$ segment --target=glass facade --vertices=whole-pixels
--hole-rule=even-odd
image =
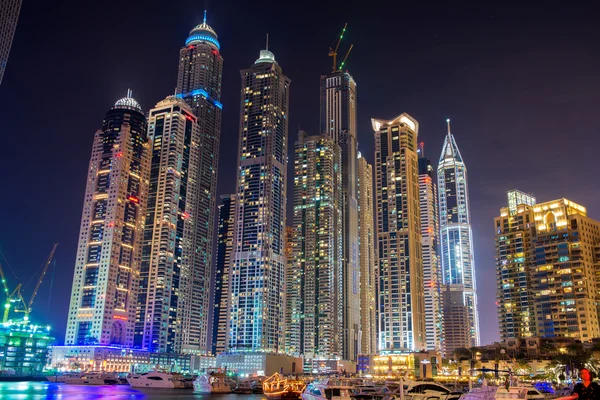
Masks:
[[[468,321],[469,329],[467,337],[462,338],[458,335],[452,335],[452,342],[446,337],[446,353],[450,354],[457,348],[465,347],[470,348],[479,344],[479,334],[473,246],[471,229],[467,177],[467,170],[453,135],[450,132],[448,120],[448,133],[445,139],[440,158],[437,171],[439,204],[440,240],[440,251],[442,275],[442,282],[446,291],[461,292],[464,306],[468,315]],[[461,318],[444,315],[444,328],[448,333],[456,330],[451,324],[458,323]],[[455,294],[448,294],[445,299],[456,298]],[[457,310],[458,306],[453,304],[452,309]]]
[[[241,71],[242,84],[241,99],[241,128],[239,140],[239,152],[233,253],[230,274],[230,284],[229,327],[227,343],[229,349],[237,352],[244,351],[280,353],[284,352],[284,295],[286,258],[284,249],[285,233],[287,147],[288,135],[288,112],[290,80],[286,77],[270,51],[263,50],[260,57],[251,68]]]

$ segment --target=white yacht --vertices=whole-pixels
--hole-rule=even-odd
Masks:
[[[507,388],[503,386],[485,386],[485,385],[479,388],[474,388],[461,398],[465,400],[501,400],[508,399],[531,400],[539,400],[544,399],[547,397],[532,386],[511,386]]]
[[[353,387],[350,382],[342,380],[325,379],[323,380],[315,381],[307,385],[301,396],[303,400],[350,400]]]
[[[186,387],[181,377],[177,374],[155,371],[141,374],[133,374],[128,376],[127,380],[131,387],[138,388],[144,388],[142,387],[152,388],[177,389]]]
[[[230,386],[226,381],[227,378],[226,373],[216,372],[211,372],[200,375],[194,380],[193,384],[195,393],[204,394],[219,393],[224,394],[233,392]]]

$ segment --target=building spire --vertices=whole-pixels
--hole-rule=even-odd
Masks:
[[[206,25],[207,10],[205,8],[204,13],[203,24]]]
[[[266,48],[267,52],[269,49],[268,44],[269,46],[269,35],[270,34],[266,33]]]
[[[446,120],[447,124],[447,131],[449,132],[447,132],[449,136],[451,134],[450,123],[450,119],[448,119]]]
[[[132,90],[128,88],[127,92],[127,96],[125,97],[129,98],[132,98]]]

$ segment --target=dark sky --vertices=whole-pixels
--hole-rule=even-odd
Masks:
[[[270,47],[286,74],[291,78],[290,143],[294,142],[299,125],[310,133],[317,133],[319,114],[319,75],[330,71],[328,48],[345,22],[349,22],[346,45],[355,44],[346,66],[358,83],[359,148],[369,161],[373,161],[373,138],[370,117],[391,118],[406,111],[418,120],[426,154],[437,164],[445,132],[445,118],[451,118],[453,131],[468,168],[483,344],[498,340],[495,294],[493,219],[506,202],[505,191],[514,188],[534,193],[541,202],[565,196],[588,207],[590,216],[600,218],[597,157],[600,138],[598,118],[600,107],[600,32],[597,9],[564,1],[539,2],[535,5],[511,5],[501,0],[462,6],[456,2],[338,1],[210,1],[208,22],[219,35],[224,63],[222,102],[224,106],[218,193],[231,192],[235,178],[239,119],[240,69],[250,67],[264,46],[265,33],[270,33]],[[51,270],[34,304],[33,319],[53,325],[56,337],[63,341],[87,170],[93,137],[107,111],[130,87],[145,111],[175,90],[179,50],[193,26],[202,21],[204,1],[73,1],[49,2],[25,0],[4,81],[0,87],[0,247],[21,281],[27,283],[44,260],[53,242],[60,242],[51,294]],[[29,295],[35,283],[31,282],[24,291]],[[11,287],[17,282],[8,271]]]

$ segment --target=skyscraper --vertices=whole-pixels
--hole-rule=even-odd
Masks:
[[[6,67],[16,29],[21,7],[22,0],[3,0],[0,4],[0,84],[1,84]]]
[[[294,241],[295,230],[293,226],[286,226],[286,231],[285,252],[287,263],[286,267],[285,288],[285,336],[284,341],[286,354],[291,355],[300,354],[300,322],[301,314],[300,309],[302,303],[297,301],[302,299],[300,298],[301,282],[301,272],[296,266],[294,259],[295,248]]]
[[[287,261],[284,253],[286,206],[286,182],[289,92],[290,80],[284,74],[273,53],[267,50],[261,50],[259,59],[249,68],[241,71],[242,82],[239,149],[234,243],[230,276],[230,307],[228,346],[232,351],[246,351],[272,353],[282,353],[284,349],[284,274]]]
[[[446,339],[446,351],[449,355],[458,347],[471,347],[479,345],[479,333],[472,235],[470,220],[469,199],[466,167],[454,138],[450,131],[450,123],[448,119],[448,131],[442,149],[437,171],[440,218],[440,234],[442,278],[445,290],[460,292],[468,314],[469,333],[468,337],[453,343]],[[445,318],[445,327],[448,332],[454,331],[448,324],[458,323],[458,318]]]
[[[199,172],[198,181],[197,211],[194,222],[197,251],[190,256],[189,272],[182,275],[181,285],[183,297],[180,307],[182,336],[182,352],[208,352],[208,322],[210,315],[210,293],[213,256],[212,254],[216,208],[217,172],[221,125],[222,106],[220,102],[223,59],[219,51],[220,45],[216,33],[206,22],[206,12],[203,22],[193,29],[180,52],[179,69],[177,84],[177,96],[181,98],[189,105],[196,116],[200,127],[200,154],[197,166]]]
[[[189,261],[194,259],[194,253],[199,243],[195,226],[197,216],[198,178],[199,172],[197,167],[200,151],[200,132],[197,118],[183,100],[170,96],[158,103],[149,113],[148,136],[152,142],[150,182],[143,243],[138,300],[139,314],[136,321],[135,346],[154,352],[181,352],[183,342],[180,306],[182,302],[182,277],[190,273]]]
[[[544,338],[562,337],[587,342],[600,336],[600,323],[595,305],[600,300],[597,289],[600,263],[600,223],[588,217],[586,208],[564,198],[536,204],[533,197],[522,192],[512,191],[508,193],[509,207],[501,208],[501,215],[495,219],[496,238],[497,299],[501,339],[537,336]],[[515,209],[511,200],[518,197]]]
[[[133,345],[137,295],[142,245],[142,233],[146,210],[150,164],[150,149],[146,134],[146,120],[139,104],[132,98],[129,90],[127,97],[121,99],[106,113],[101,130],[96,131],[89,166],[69,312],[65,344]]]
[[[496,249],[497,301],[498,309],[500,337],[503,340],[510,338],[524,338],[537,336],[532,286],[531,260],[533,253],[535,237],[535,226],[532,207],[536,202],[536,198],[516,190],[512,190],[507,193],[508,206],[501,209],[501,215],[494,220]]]
[[[376,312],[376,271],[374,218],[373,183],[372,167],[359,152],[357,164],[359,217],[360,269],[360,293],[361,303],[360,307],[361,317],[361,344],[360,353],[370,355],[377,353],[377,340],[376,329],[377,325]]]
[[[229,274],[233,244],[233,235],[235,208],[235,195],[221,195],[222,202],[219,206],[219,212],[216,265],[213,319],[213,333],[212,354],[219,354],[226,351],[228,305],[229,293]]]
[[[404,113],[390,120],[371,119],[375,134],[376,197],[377,220],[378,268],[378,287],[379,327],[378,350],[386,352],[413,350],[424,350],[426,346],[423,270],[421,248],[422,239],[421,235],[419,193],[419,174],[417,148],[418,122],[408,114]]]
[[[358,214],[357,173],[356,166],[358,151],[356,124],[356,83],[347,71],[335,70],[321,78],[320,113],[320,123],[321,133],[333,139],[341,148],[342,159],[341,166],[343,203],[342,207],[343,229],[343,289],[342,293],[343,315],[343,331],[342,335],[343,359],[356,362],[359,349],[360,328],[360,284]]]
[[[307,361],[318,359],[338,359],[342,357],[342,321],[343,313],[341,293],[343,288],[342,273],[342,224],[341,153],[340,148],[333,139],[327,136],[308,136],[301,130],[295,146],[294,171],[294,262],[288,269],[288,275],[299,289],[288,292],[287,297],[288,306],[292,309],[291,325],[285,328],[293,339],[286,347],[295,355],[303,355]]]
[[[438,246],[438,233],[437,186],[434,179],[433,168],[430,161],[424,154],[424,146],[421,142],[418,149],[420,214],[422,241],[422,247],[425,303],[426,333],[427,350],[434,350],[443,351],[443,324],[441,286],[441,276],[437,252]]]

